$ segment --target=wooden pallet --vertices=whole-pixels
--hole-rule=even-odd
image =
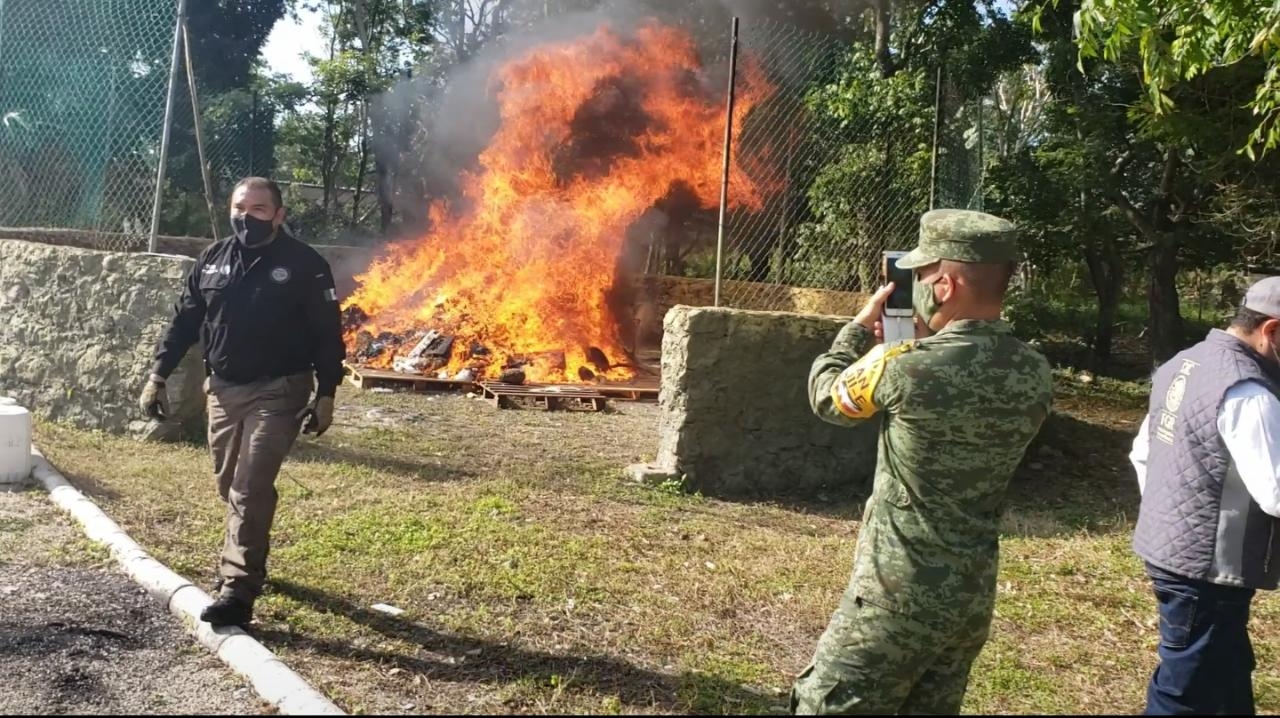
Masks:
[[[438,379],[422,375],[376,369],[346,364],[347,380],[355,387],[366,390],[377,388],[393,388],[424,392],[454,391],[461,392],[478,390],[475,382]]]
[[[611,399],[621,399],[633,401],[657,401],[660,393],[659,387],[655,384],[613,384],[603,383],[590,386],[593,390]]]
[[[464,392],[481,390],[478,383],[439,379],[422,375],[376,369],[349,364],[345,364],[348,382],[355,387],[367,390],[377,388],[407,389],[422,392],[444,392],[449,391]],[[594,393],[609,399],[636,401],[658,401],[659,389],[656,383],[602,383],[579,386],[573,388]],[[545,385],[527,385],[536,388]]]
[[[497,382],[482,382],[480,385],[484,398],[488,400],[497,408],[518,408],[543,410],[594,411],[602,411],[608,402],[605,396],[591,389],[546,385],[514,385]]]

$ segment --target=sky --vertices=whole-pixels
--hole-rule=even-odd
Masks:
[[[318,12],[299,10],[297,22],[287,16],[279,21],[273,29],[263,49],[263,58],[271,72],[288,74],[300,82],[309,82],[312,77],[311,69],[301,56],[305,51],[317,56],[324,56],[328,47],[320,30],[321,16]]]

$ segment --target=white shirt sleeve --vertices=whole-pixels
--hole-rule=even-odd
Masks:
[[[1129,459],[1135,470],[1140,496],[1144,490],[1147,473],[1147,463],[1150,443],[1149,436],[1149,414],[1141,424],[1138,434],[1135,438],[1129,455]]]
[[[1250,495],[1265,513],[1280,519],[1280,400],[1258,382],[1246,381],[1233,386],[1227,393],[1217,419],[1218,428],[1238,472]]]

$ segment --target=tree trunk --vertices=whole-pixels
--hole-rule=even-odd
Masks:
[[[1084,257],[1097,303],[1097,320],[1091,349],[1090,368],[1096,372],[1106,371],[1112,356],[1114,326],[1120,301],[1124,277],[1122,260],[1113,242],[1109,240],[1101,247],[1089,246],[1085,248]]]
[[[333,198],[333,193],[336,180],[337,155],[336,146],[336,125],[337,121],[336,98],[330,98],[326,104],[323,146],[323,155],[321,159],[321,179],[323,187],[322,207],[327,217]]]
[[[1157,189],[1145,209],[1140,209],[1118,188],[1111,188],[1108,193],[1114,203],[1123,213],[1142,239],[1151,245],[1148,255],[1149,275],[1148,279],[1149,341],[1153,363],[1157,366],[1166,361],[1183,348],[1185,336],[1176,281],[1180,239],[1178,226],[1168,218],[1171,207],[1175,182],[1182,164],[1178,147],[1165,147],[1164,165]],[[1125,151],[1117,161],[1110,174],[1119,178],[1133,153]]]
[[[1184,347],[1185,332],[1181,315],[1179,297],[1176,284],[1178,244],[1176,236],[1166,235],[1156,239],[1150,251],[1149,258],[1150,275],[1148,289],[1148,303],[1150,315],[1150,340],[1153,363],[1157,366],[1171,358]]]
[[[394,208],[392,200],[393,192],[393,183],[391,179],[389,169],[385,161],[375,151],[374,167],[377,197],[379,208],[379,234],[385,237],[388,233],[393,219]]]
[[[896,70],[890,52],[892,0],[877,0],[875,8],[876,12],[875,25],[875,55],[882,77],[887,78],[893,75]]]
[[[369,108],[366,100],[362,109],[360,127],[359,157],[352,208],[352,227],[359,223],[359,209],[363,194],[364,181],[366,176],[370,151],[369,134]]]
[[[327,218],[332,201],[337,171],[336,148],[337,94],[331,94],[325,101],[325,118],[323,144],[323,155],[321,159],[322,206],[324,214]],[[329,42],[329,61],[332,62],[336,57],[338,40],[336,30],[330,33]],[[342,16],[340,8],[338,13],[331,18],[332,27],[338,27]]]

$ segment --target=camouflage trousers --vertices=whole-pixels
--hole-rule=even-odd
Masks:
[[[847,591],[818,645],[813,661],[799,676],[791,692],[791,713],[809,715],[898,714],[958,714],[965,694],[971,667],[988,637],[991,611],[959,611],[955,621],[943,629],[871,604]]]

